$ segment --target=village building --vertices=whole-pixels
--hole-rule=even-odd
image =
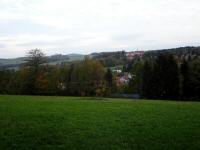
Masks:
[[[120,75],[116,76],[116,78],[115,78],[117,86],[121,86],[126,85],[129,83],[132,78],[132,75],[130,73],[126,72]]]
[[[127,59],[130,60],[131,60],[138,56],[141,57],[144,55],[144,51],[135,51],[131,52],[127,52],[126,55]]]

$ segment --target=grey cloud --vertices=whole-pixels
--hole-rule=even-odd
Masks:
[[[123,35],[113,36],[112,39],[113,41],[120,42],[125,42],[123,41],[128,42],[138,40],[142,37],[142,34],[129,34],[125,35],[121,34]]]
[[[6,48],[6,45],[1,43],[0,44],[0,48]]]
[[[1,36],[15,35],[22,34],[30,33],[39,34],[46,34],[46,33],[50,34],[55,33],[53,34],[62,33],[62,31],[57,29],[38,24],[33,22],[29,20],[21,19],[22,20],[18,20],[2,19],[4,20],[0,20],[0,30]]]
[[[75,52],[88,53],[98,51],[113,51],[123,49],[127,50],[140,49],[156,49],[192,45],[190,46],[195,46],[199,44],[200,34],[200,8],[199,10],[200,0],[122,0],[75,0],[71,1],[61,0],[56,1],[52,0],[12,0],[10,1],[4,0],[4,2],[0,0],[0,48],[5,50],[4,53],[0,51],[1,55],[7,56],[10,55],[20,55],[26,50],[33,47],[46,47],[52,53],[54,48],[59,49],[63,49],[63,53],[70,53]],[[41,37],[47,37],[45,38],[41,39]]]
[[[39,41],[33,41],[35,42],[30,42],[24,43],[16,44],[16,46],[28,47],[29,45],[30,47],[34,46],[38,47],[39,46],[52,45],[56,44],[58,42],[53,42]]]
[[[57,39],[49,41],[47,40],[46,42],[45,39],[39,39],[39,36],[37,41],[29,42],[23,42],[15,45],[18,46],[27,47],[31,46],[29,47],[37,46],[35,47],[43,46],[60,45],[61,48],[63,45],[67,45],[71,43],[77,43],[77,45],[80,41],[91,40],[95,39],[94,37],[90,37],[84,36],[86,37],[78,37],[72,38],[68,38],[57,40]],[[51,35],[52,37],[54,36],[52,35]]]

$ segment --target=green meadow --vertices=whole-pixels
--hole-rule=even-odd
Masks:
[[[131,150],[138,149],[151,150],[195,150],[200,149],[200,102],[194,102],[166,101],[115,99],[97,98],[65,97],[22,96],[0,96],[0,149],[3,150],[50,150],[122,150],[120,149]]]

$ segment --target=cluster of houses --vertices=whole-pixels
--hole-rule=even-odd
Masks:
[[[115,69],[113,69],[113,74],[115,74],[115,79],[117,86],[127,85],[132,78],[133,80],[134,75],[130,74],[132,73],[127,72],[123,72],[122,68],[120,67],[115,67]],[[139,57],[137,56],[142,57],[144,55],[144,51],[134,51],[130,52],[126,52],[126,55],[127,59],[131,61],[132,60],[136,57]]]
[[[132,79],[132,75],[130,73],[126,72],[125,73],[119,74],[115,76],[116,86],[117,84],[117,86],[128,85],[129,81]]]
[[[113,74],[114,74],[114,78],[116,82],[116,85],[119,86],[128,85],[129,81],[133,78],[132,77],[131,73],[127,72],[123,72],[122,67],[114,67],[116,68],[112,70]]]

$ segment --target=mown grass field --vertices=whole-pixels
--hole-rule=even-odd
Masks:
[[[128,149],[164,150],[181,150],[200,149],[200,103],[196,102],[184,102],[162,101],[138,101],[114,99],[77,98],[67,97],[49,97],[27,96],[0,96],[0,149],[5,150],[9,149],[14,150],[42,150],[49,149],[56,150],[65,149],[69,150],[73,149],[82,150],[86,149],[89,150],[104,150],[111,149],[115,150]]]

